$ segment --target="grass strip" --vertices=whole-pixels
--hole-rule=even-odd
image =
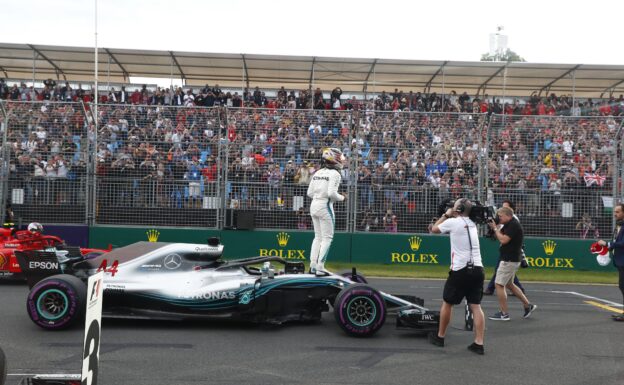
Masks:
[[[617,272],[613,271],[589,271],[573,270],[551,269],[539,269],[529,268],[519,270],[518,275],[521,281],[557,282],[570,283],[587,283],[610,284],[617,284],[618,278]],[[362,264],[355,266],[357,270],[366,276],[385,277],[426,278],[434,278],[445,279],[448,275],[449,270],[447,266],[398,265],[376,264]],[[350,270],[354,265],[345,263],[333,263],[329,262],[326,267],[331,271]],[[489,280],[493,273],[493,267],[486,267],[486,279]]]

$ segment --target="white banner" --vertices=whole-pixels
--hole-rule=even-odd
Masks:
[[[88,278],[87,301],[86,310],[85,333],[83,348],[82,385],[97,385],[99,359],[99,355],[103,293],[103,282],[104,272],[101,271]]]

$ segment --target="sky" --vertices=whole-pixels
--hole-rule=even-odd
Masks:
[[[307,2],[282,0],[255,1],[241,0],[97,0],[97,38],[99,47],[226,53],[266,54],[397,59],[478,61],[489,49],[489,35],[502,25],[508,38],[508,47],[530,62],[539,63],[610,64],[624,64],[624,51],[619,44],[622,38],[621,18],[624,13],[624,1],[595,0],[583,3],[551,0],[497,1],[425,1],[316,0]],[[94,47],[95,39],[95,0],[0,0],[2,13],[0,42]]]

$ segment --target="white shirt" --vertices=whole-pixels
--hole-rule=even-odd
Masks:
[[[334,169],[322,168],[314,173],[309,184],[307,192],[307,196],[315,200],[320,200],[343,201],[345,197],[338,193],[338,189],[342,179],[340,173]]]
[[[473,221],[466,217],[449,218],[437,226],[443,234],[450,233],[451,255],[451,270],[456,271],[465,267],[472,257],[474,266],[483,266],[480,251],[479,239],[476,225]],[[472,254],[470,247],[470,242],[468,238],[468,231],[465,230],[468,225],[472,247]]]

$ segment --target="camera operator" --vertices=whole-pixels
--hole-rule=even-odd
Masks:
[[[469,351],[479,354],[484,354],[484,342],[485,320],[483,312],[480,305],[482,296],[484,273],[480,251],[479,239],[476,224],[468,217],[473,204],[467,199],[463,198],[456,201],[452,208],[448,208],[444,214],[435,222],[431,229],[433,233],[450,233],[451,257],[451,264],[449,274],[443,290],[443,301],[440,312],[440,323],[438,333],[429,333],[429,340],[433,345],[444,346],[444,340],[451,318],[453,305],[461,304],[462,298],[466,298],[474,317],[474,328],[475,334],[474,343],[468,346]]]
[[[523,229],[519,222],[514,216],[513,209],[506,207],[502,207],[497,212],[500,222],[503,226],[499,229],[495,221],[492,218],[488,223],[489,227],[494,231],[494,235],[500,243],[499,253],[500,263],[496,273],[495,286],[500,307],[500,311],[489,317],[490,320],[505,321],[509,321],[510,317],[508,312],[507,295],[506,288],[510,289],[515,296],[524,304],[524,313],[523,318],[528,318],[537,307],[536,305],[530,303],[520,288],[514,284],[514,277],[520,266],[522,255],[523,233]]]
[[[491,295],[494,293],[495,289],[496,270],[497,270],[500,264],[501,259],[499,257],[494,270],[494,274],[489,282],[487,287],[484,291],[484,295]],[[510,208],[515,211],[514,204],[508,200],[504,200],[501,207],[506,207]],[[525,293],[525,291],[516,274],[514,277],[514,284],[519,287],[522,292]],[[518,217],[514,213],[513,218],[519,222]]]

